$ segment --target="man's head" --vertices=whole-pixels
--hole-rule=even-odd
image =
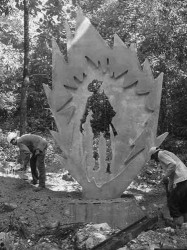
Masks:
[[[89,83],[88,87],[88,91],[91,92],[96,92],[100,89],[100,85],[101,86],[103,82],[96,79],[95,79],[90,83]]]
[[[17,133],[13,132],[12,132],[10,133],[9,133],[7,137],[7,141],[12,144],[15,145],[17,144],[17,137],[18,137]]]
[[[152,147],[149,151],[149,155],[151,156],[151,159],[156,161],[157,163],[158,161],[158,153],[160,149],[156,147]]]

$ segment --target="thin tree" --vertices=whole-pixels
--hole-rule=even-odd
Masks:
[[[30,82],[29,77],[29,68],[28,70],[29,64],[29,4],[29,0],[24,0],[24,61],[23,76],[23,80],[21,88],[21,92],[20,111],[20,135],[24,134],[26,132],[27,122],[27,103],[28,91],[28,87]]]

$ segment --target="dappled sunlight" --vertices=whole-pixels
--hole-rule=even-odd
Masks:
[[[63,180],[63,175],[67,173],[66,172],[62,173],[54,173],[50,172],[52,173],[46,173],[46,188],[51,190],[54,191],[73,192],[77,191],[81,191],[81,187],[75,180],[69,181]],[[4,171],[0,170],[0,177],[7,177],[12,178],[25,180],[25,182],[30,183],[32,179],[30,168],[26,173],[19,171],[19,172],[8,169],[4,169],[2,170]],[[34,185],[37,186],[39,185]]]
[[[187,56],[186,35],[187,26],[186,17],[186,1],[155,0],[151,1],[145,0],[79,0],[65,0],[61,1],[45,0],[0,0],[0,86],[1,90],[0,98],[0,249],[56,250],[61,249],[122,249],[126,250],[145,249],[187,249],[187,221],[185,189],[177,204],[178,188],[184,184],[183,173],[179,183],[171,188],[174,175],[170,175],[171,183],[166,182],[171,165],[176,165],[175,172],[177,176],[179,166],[172,161],[167,170],[150,158],[150,148],[159,147],[175,154],[187,167],[187,104],[187,79],[186,60]],[[27,141],[16,144],[16,140],[11,142],[9,135],[15,132],[20,136],[26,133],[39,136],[46,140],[45,147]],[[91,95],[88,86],[94,79],[102,80],[101,93],[92,99],[91,105],[86,106]],[[38,177],[37,172],[40,168],[40,185],[37,181]],[[151,158],[158,158],[160,153]],[[143,223],[145,217],[147,226]],[[117,231],[112,228],[117,226]]]
[[[0,172],[0,177],[4,177],[17,178],[17,179],[20,178],[20,175],[12,173],[9,174]]]
[[[68,192],[79,191],[81,190],[81,186],[75,181],[66,181],[62,179],[63,174],[53,173],[47,173],[46,178],[46,187],[53,191],[64,191]]]
[[[129,189],[134,189],[147,193],[153,190],[153,188],[148,186],[146,183],[142,183],[138,184],[139,183],[132,182],[128,188]]]

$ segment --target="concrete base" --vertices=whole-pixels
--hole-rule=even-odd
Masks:
[[[120,198],[119,199],[107,200],[75,200],[68,202],[64,210],[64,214],[70,218],[70,222],[75,223],[80,222],[89,223],[91,222],[97,224],[105,222],[109,224],[112,228],[116,228],[122,229],[134,223],[139,220],[145,216],[145,214],[136,202],[135,198],[128,198],[124,199]]]

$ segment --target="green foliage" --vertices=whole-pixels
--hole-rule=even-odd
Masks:
[[[11,9],[11,4],[9,0],[1,0],[0,9],[0,15],[5,15],[6,16],[10,13]]]
[[[187,57],[186,36],[185,36],[187,28],[185,12],[187,4],[182,1],[161,1],[107,1],[106,8],[101,8],[96,12],[100,14],[94,17],[94,22],[101,33],[110,44],[112,44],[111,36],[115,33],[117,33],[127,45],[133,42],[137,44],[139,58],[142,63],[147,57],[151,64],[154,76],[157,77],[160,72],[164,72],[164,79],[162,101],[160,114],[159,133],[166,131],[179,135],[179,130],[181,135],[186,136],[186,131],[184,121],[181,120],[182,117],[186,117],[185,112],[182,111],[182,106],[186,106],[185,104],[187,99],[186,78],[186,61]],[[182,98],[177,98],[175,94],[177,88],[178,94]],[[183,79],[182,83],[181,85],[181,79]]]
[[[8,143],[7,138],[8,133],[2,133],[2,129],[0,135],[0,156],[1,166],[2,164],[5,168],[6,166],[6,161],[15,162],[17,158],[18,153],[18,149],[17,148],[13,146]]]
[[[162,148],[169,151],[175,153],[186,165],[187,163],[187,157],[186,150],[187,144],[187,140],[184,140],[184,137],[177,137],[174,135],[172,136],[168,136],[168,137],[164,142],[162,146]]]
[[[187,92],[186,73],[187,49],[186,33],[187,29],[187,18],[186,13],[187,5],[186,1],[172,0],[129,0],[125,1],[121,0],[82,0],[72,1],[48,0],[44,2],[39,0],[30,2],[30,83],[28,101],[28,131],[37,131],[47,129],[51,129],[54,123],[43,91],[42,82],[51,86],[52,57],[51,42],[52,37],[55,38],[63,54],[66,56],[66,35],[64,25],[64,20],[67,19],[73,32],[75,28],[75,14],[77,3],[83,10],[83,11],[110,46],[113,46],[113,36],[116,32],[128,47],[131,43],[136,43],[138,55],[141,63],[147,58],[150,61],[154,76],[157,77],[159,73],[164,72],[164,80],[159,125],[159,133],[167,131],[176,136],[187,137],[187,118],[186,114]],[[22,80],[23,62],[23,0],[16,0],[14,5],[11,0],[4,0],[0,11],[3,16],[3,20],[0,24],[0,56],[1,60],[0,81],[0,88],[2,95],[3,102],[8,113],[8,120],[14,118],[15,126],[19,115],[20,85]],[[6,8],[10,9],[11,3],[11,11],[6,12]]]

